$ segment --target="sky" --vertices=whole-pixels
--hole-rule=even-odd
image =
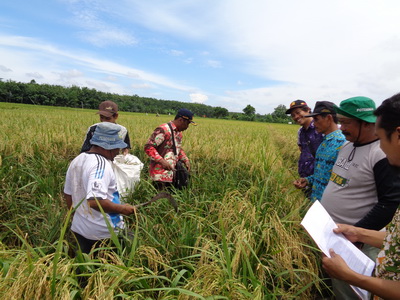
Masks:
[[[304,99],[312,109],[317,101],[331,101],[338,105],[342,100],[355,96],[371,97],[378,105],[385,99],[400,92],[400,1],[350,0],[275,0],[92,0],[1,0],[0,5],[0,79],[29,82],[33,79],[38,83],[87,87],[106,92],[196,103],[224,107],[233,112],[240,112],[250,103],[260,115],[270,113],[281,103],[287,107],[294,99]]]

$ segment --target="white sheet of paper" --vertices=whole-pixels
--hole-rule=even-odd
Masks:
[[[321,250],[326,256],[330,257],[329,249],[332,249],[343,258],[350,268],[356,272],[362,274],[369,276],[372,274],[375,264],[371,259],[358,249],[355,245],[345,238],[343,234],[337,234],[333,232],[333,229],[338,227],[328,213],[324,208],[319,201],[315,201],[313,205],[309,209],[302,221],[301,224],[307,231]],[[362,299],[368,299],[368,292],[357,287],[351,286]]]

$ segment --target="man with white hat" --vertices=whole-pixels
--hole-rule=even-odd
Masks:
[[[120,149],[124,149],[127,145],[122,139],[120,135],[120,126],[109,122],[103,122],[98,124],[90,141],[91,147],[89,151],[81,153],[71,163],[67,171],[64,189],[64,197],[67,204],[68,208],[75,208],[71,229],[76,238],[83,253],[89,253],[93,246],[98,242],[107,239],[111,237],[109,226],[116,233],[125,227],[122,215],[132,215],[135,211],[135,207],[128,204],[121,204],[114,173],[112,169],[111,163],[115,156],[119,154]]]

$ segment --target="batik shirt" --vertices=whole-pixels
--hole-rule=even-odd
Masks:
[[[377,264],[375,272],[376,272],[376,277],[389,280],[400,281],[400,209],[398,209],[391,223],[387,227],[387,232],[384,241],[383,247],[378,256],[376,260]]]
[[[313,202],[321,199],[326,186],[328,184],[332,169],[333,166],[337,158],[339,150],[343,144],[346,140],[344,135],[342,134],[341,130],[337,130],[324,136],[322,142],[318,148],[316,154],[314,174],[306,178],[309,184],[312,188],[312,191],[310,200]]]
[[[174,135],[177,155],[174,154],[172,136],[168,123],[163,124],[156,128],[152,135],[151,135],[144,148],[145,152],[151,159],[149,171],[152,181],[172,182],[173,178],[173,170],[166,170],[157,162],[163,158],[174,168],[178,160],[185,162],[188,158],[183,150],[181,146],[182,142],[182,132],[178,131],[172,121],[170,123],[174,131]]]
[[[312,121],[307,129],[301,127],[298,132],[298,145],[301,149],[300,157],[298,163],[298,171],[299,175],[303,178],[312,175],[314,172],[314,164],[316,152],[319,146],[322,141],[322,134],[318,133],[315,129],[314,122]]]

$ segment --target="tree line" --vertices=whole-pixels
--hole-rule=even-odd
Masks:
[[[275,122],[288,122],[287,115],[276,113],[277,107],[273,114],[264,115],[256,114],[255,109],[249,104],[243,109],[243,113],[238,113],[230,112],[225,108],[219,106],[215,107],[203,104],[183,102],[172,100],[163,100],[147,97],[143,97],[136,95],[122,95],[98,91],[94,89],[76,86],[66,87],[58,85],[39,84],[32,80],[28,83],[17,82],[12,80],[4,81],[0,81],[0,102],[7,102],[40,105],[70,107],[92,109],[97,109],[100,102],[107,100],[111,100],[118,104],[120,111],[162,114],[169,114],[173,115],[182,107],[186,108],[194,112],[198,116],[203,117],[233,119],[252,121]],[[287,109],[283,106],[285,111]]]
[[[244,114],[240,115],[234,114],[233,113],[232,118],[237,119],[251,121],[255,121],[273,123],[287,123],[291,122],[291,117],[285,114],[287,109],[286,106],[281,104],[276,107],[272,113],[263,115],[259,114],[257,114],[255,108],[249,104],[243,110]]]

